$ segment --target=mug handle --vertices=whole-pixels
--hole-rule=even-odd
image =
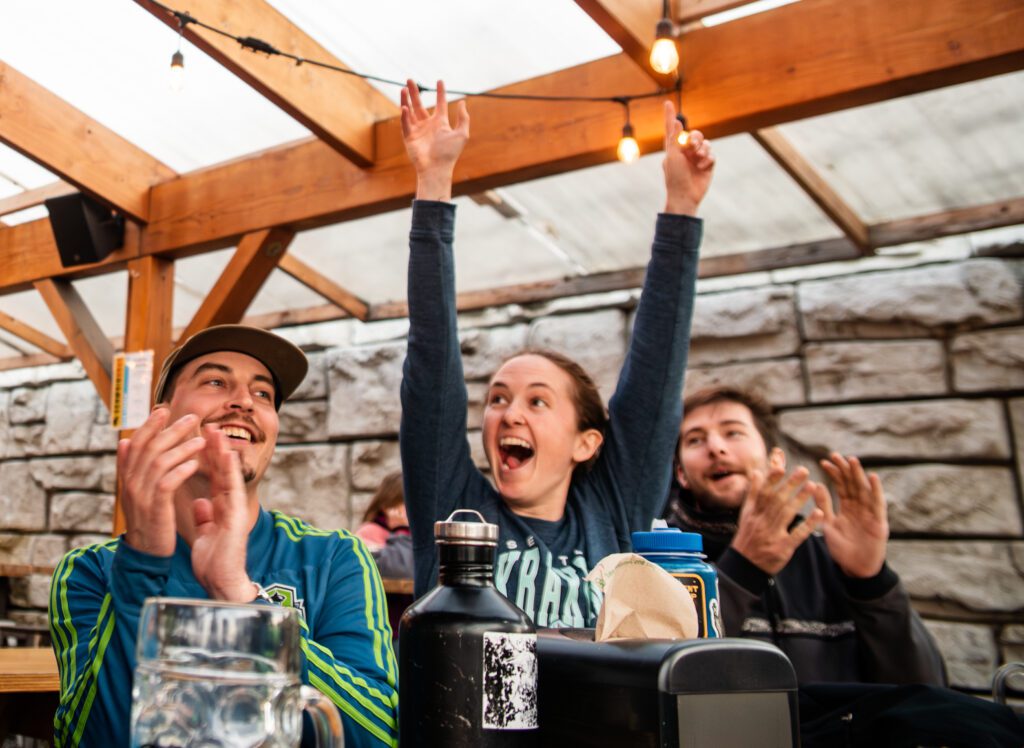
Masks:
[[[313,726],[316,740],[315,744],[319,748],[344,748],[344,736],[341,719],[337,709],[329,698],[316,689],[310,686],[302,685],[300,689],[300,695],[304,703],[304,710],[309,713]]]

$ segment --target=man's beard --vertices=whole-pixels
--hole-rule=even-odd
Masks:
[[[732,493],[724,495],[713,492],[710,486],[691,486],[690,492],[698,508],[708,512],[738,512],[746,497],[747,489],[749,489],[749,480],[746,488],[739,492],[738,497]]]

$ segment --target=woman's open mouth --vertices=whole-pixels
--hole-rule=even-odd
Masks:
[[[499,455],[502,468],[506,470],[514,470],[522,466],[534,457],[534,448],[525,440],[515,437],[504,437],[499,440]]]

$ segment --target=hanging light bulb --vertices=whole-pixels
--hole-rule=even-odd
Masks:
[[[639,146],[634,136],[633,126],[627,121],[622,130],[622,135],[617,147],[617,156],[618,160],[626,164],[632,164],[639,158],[640,152]]]
[[[181,46],[184,29],[186,24],[185,15],[181,14],[176,14],[178,19],[179,33],[177,50],[173,53],[170,67],[169,86],[172,92],[177,93],[183,90],[184,84],[184,59],[181,50]]]
[[[676,115],[676,119],[682,124],[682,130],[677,137],[678,145],[685,146],[689,143],[690,134],[685,116],[681,112]]]
[[[169,80],[169,86],[172,91],[176,93],[181,91],[184,86],[184,66],[183,55],[179,49],[172,56]]]
[[[674,35],[674,25],[668,17],[664,17],[659,22],[656,29],[656,39],[650,53],[650,64],[657,73],[664,74],[671,74],[677,70],[679,63],[679,56]]]

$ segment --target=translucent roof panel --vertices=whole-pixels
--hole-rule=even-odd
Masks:
[[[662,166],[663,153],[646,155],[630,166],[616,162],[503,188],[525,212],[525,219],[543,228],[575,259],[590,272],[608,271],[646,264],[656,213],[664,208],[665,194]],[[807,196],[748,135],[739,135],[712,142],[717,161],[713,184],[699,213],[706,220],[702,256],[713,256],[782,246],[835,237],[840,233]]]
[[[4,190],[4,184],[16,186],[18,192],[43,186],[56,180],[55,176],[47,170],[8,146],[0,143],[0,190]],[[4,33],[0,25],[0,37]]]
[[[788,124],[780,128],[864,221],[872,223],[966,207],[1024,195],[1024,71],[958,85]]]
[[[122,0],[4,0],[0,30],[1,60],[180,173],[230,159],[308,135],[308,131],[227,70],[185,41],[185,89],[176,93],[169,89],[170,58],[179,43],[176,32],[136,4]]]
[[[0,295],[0,311],[1,311],[57,340],[64,341],[63,335],[42,298],[35,290],[30,290],[11,294]]]
[[[290,251],[349,291],[372,303],[406,299],[406,269],[408,262],[408,237],[412,211],[407,209],[301,233],[296,239]],[[555,278],[575,274],[575,269],[545,238],[523,223],[505,218],[489,207],[481,206],[466,198],[458,198],[455,246],[456,266],[456,287],[459,292]]]
[[[411,78],[427,86],[442,78],[451,90],[484,91],[620,52],[620,48],[575,3],[547,0],[522,0],[512,3],[481,2],[477,0],[447,0],[442,4],[409,0],[401,3],[340,2],[328,3],[305,0],[268,0],[276,8],[353,70],[399,81]],[[396,103],[399,99],[399,87],[370,82]]]
[[[182,328],[189,323],[203,301],[213,288],[221,273],[235,252],[235,248],[229,248],[180,260],[175,263],[175,293],[173,313],[173,326]],[[324,299],[281,271],[275,269],[267,279],[246,312],[249,315],[277,312],[287,309],[302,309],[326,303]],[[289,248],[289,253],[294,253],[297,239]]]

